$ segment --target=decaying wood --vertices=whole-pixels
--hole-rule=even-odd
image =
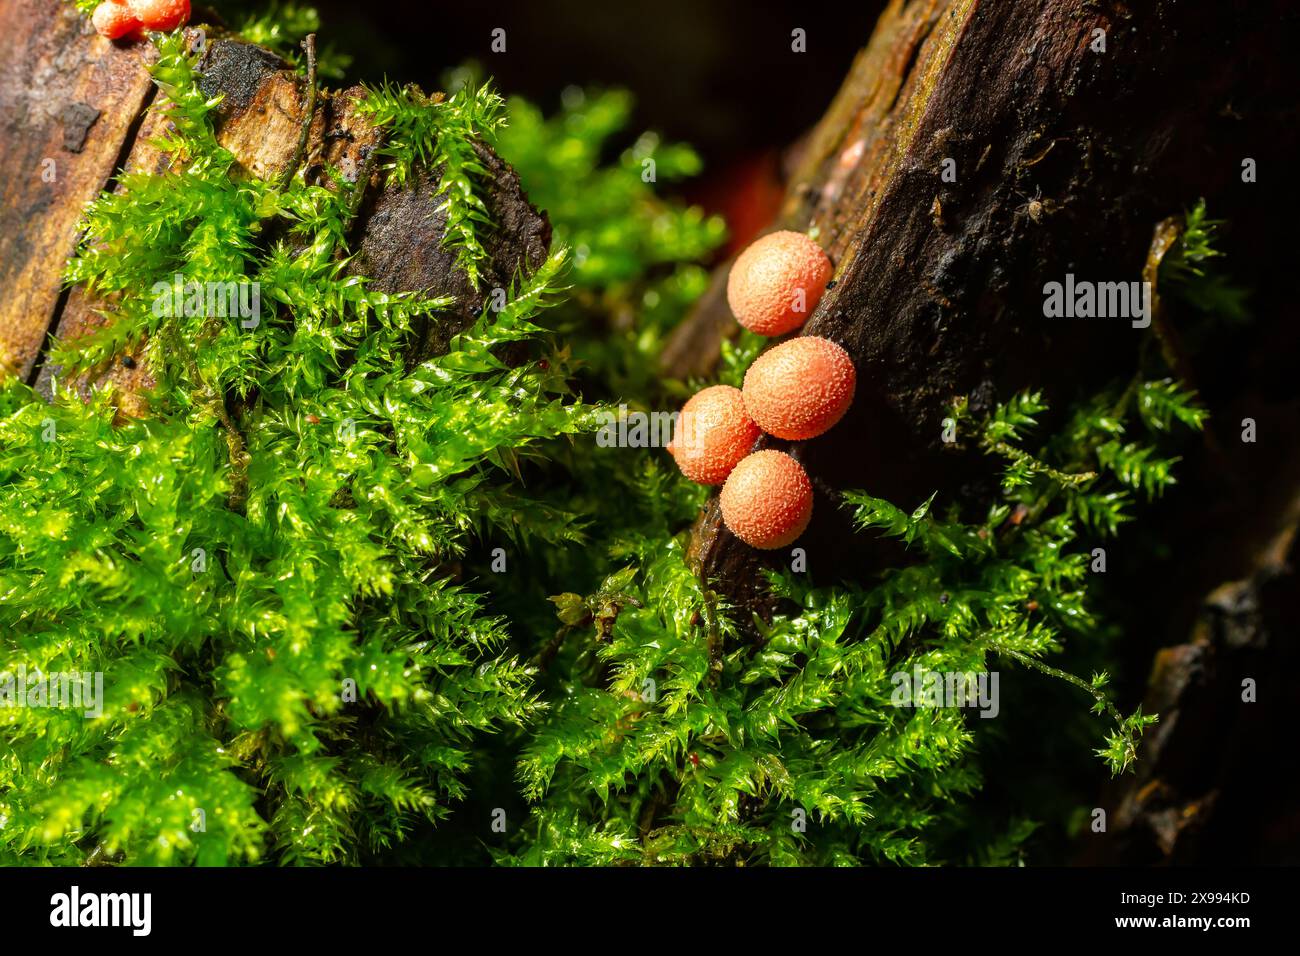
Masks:
[[[153,89],[139,49],[116,45],[98,36],[71,5],[53,0],[6,0],[0,7],[0,137],[0,313],[0,375],[30,376],[62,300],[62,266],[76,245],[78,223],[83,205],[100,192],[113,174]]]
[[[1042,286],[1072,273],[1083,281],[1139,281],[1154,225],[1203,196],[1229,219],[1253,198],[1239,180],[1243,156],[1295,157],[1296,136],[1277,112],[1291,79],[1272,72],[1249,76],[1240,63],[1289,61],[1277,24],[1292,16],[1280,2],[1225,6],[1211,2],[1162,2],[894,0],[831,106],[805,144],[776,226],[815,235],[835,263],[834,280],[803,330],[841,343],[856,362],[860,389],[850,414],[827,435],[799,444],[762,438],[759,446],[784,448],[803,461],[819,490],[810,529],[799,542],[815,578],[857,577],[877,564],[879,546],[852,534],[834,493],[853,487],[912,506],[939,488],[949,500],[972,476],[970,457],[942,442],[942,422],[951,399],[967,395],[976,411],[1024,386],[1043,387],[1051,399],[1070,399],[1132,369],[1146,331],[1116,319],[1045,319]],[[766,613],[763,567],[790,564],[790,553],[762,554],[740,543],[722,524],[715,496],[697,525],[693,549],[704,575],[735,603]],[[679,377],[709,373],[722,338],[737,331],[722,293],[725,265],[697,310],[678,331],[665,356],[665,373]],[[941,176],[949,159],[956,181]]]
[[[357,111],[362,89],[319,90],[310,123],[306,123],[309,91],[305,80],[272,52],[207,30],[187,30],[192,44],[204,43],[200,66],[204,93],[223,96],[217,115],[217,138],[236,158],[236,174],[275,180],[289,173],[304,127],[308,132],[302,161],[309,181],[331,185],[325,167],[333,167],[351,182],[364,173],[369,177],[353,226],[351,273],[370,277],[376,290],[455,297],[455,304],[425,331],[412,359],[444,351],[451,337],[480,315],[486,294],[537,268],[549,252],[550,225],[525,197],[514,170],[484,144],[475,145],[490,177],[483,196],[494,225],[484,242],[490,259],[482,271],[480,289],[473,289],[442,241],[446,219],[435,196],[438,170],[418,170],[404,187],[386,187],[378,162],[367,162],[383,135]],[[39,215],[19,227],[6,221],[0,259],[20,264],[39,294],[20,305],[9,295],[0,305],[0,330],[13,367],[26,376],[32,372],[48,330],[69,341],[103,321],[112,304],[92,301],[77,287],[60,296],[58,278],[76,237],[72,232],[83,205],[105,186],[124,155],[126,169],[164,172],[167,159],[149,142],[166,120],[152,107],[136,125],[152,87],[145,68],[149,44],[112,45],[94,35],[57,0],[21,0],[37,32],[54,20],[63,26],[48,57],[57,62],[105,62],[124,76],[116,84],[136,91],[133,98],[108,99],[100,74],[89,74],[66,93],[24,83],[17,70],[5,74],[6,95],[49,111],[86,99],[113,119],[96,125],[96,166],[51,198],[13,199],[6,193],[3,215],[13,218],[40,201],[58,212],[58,219]],[[110,383],[117,387],[124,414],[144,411],[138,393],[151,383],[144,361],[130,355],[75,383],[83,392]],[[13,159],[5,152],[6,188],[27,189],[39,181],[39,158],[64,131],[51,124],[46,135]],[[24,233],[45,241],[47,252],[38,260],[21,253]],[[37,387],[47,395],[56,368],[41,367]]]

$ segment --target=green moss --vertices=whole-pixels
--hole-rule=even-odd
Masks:
[[[964,408],[953,413],[970,442],[1004,459],[1002,494],[977,521],[962,520],[954,502],[943,519],[934,515],[934,495],[909,512],[862,492],[844,495],[861,530],[902,539],[911,558],[866,588],[850,584],[812,590],[792,575],[771,581],[787,608],[770,623],[759,622],[761,643],[740,640],[728,613],[692,574],[670,525],[648,530],[623,545],[635,564],[614,584],[628,590],[607,643],[594,639],[591,627],[565,627],[568,673],[558,678],[558,701],[520,761],[520,782],[538,807],[518,850],[499,859],[521,864],[605,862],[795,864],[937,863],[939,836],[958,826],[981,779],[975,752],[983,722],[965,707],[898,707],[899,674],[975,674],[1028,667],[1080,687],[1080,702],[1110,714],[1114,724],[1098,751],[1116,774],[1132,766],[1139,736],[1153,716],[1120,714],[1105,696],[1106,674],[1083,680],[1045,663],[1071,639],[1097,641],[1101,628],[1089,606],[1093,532],[1114,533],[1119,522],[1095,518],[1115,513],[1130,492],[1154,493],[1160,483],[1134,477],[1155,465],[1113,459],[1104,449],[1139,417],[1136,395],[1158,389],[1174,418],[1200,421],[1190,397],[1160,383],[1145,383],[1118,406],[1113,395],[1078,410],[1063,457],[1049,448],[1032,455],[1019,447],[1046,407],[1037,395],[1021,395],[976,422]],[[966,852],[978,859],[1004,858],[1033,826],[1009,826],[990,846],[966,844]]]
[[[5,634],[4,671],[103,672],[106,700],[97,719],[60,709],[6,708],[0,766],[0,858],[75,863],[92,855],[126,863],[350,861],[401,840],[415,818],[441,819],[461,794],[481,736],[525,721],[539,709],[526,665],[509,651],[506,623],[456,578],[455,563],[472,536],[562,543],[575,538],[573,517],[523,493],[518,463],[533,444],[588,429],[591,409],[554,390],[551,374],[531,362],[506,367],[495,355],[499,346],[537,337],[532,318],[547,302],[565,260],[560,250],[439,357],[405,370],[414,319],[436,320],[450,300],[380,294],[343,272],[349,194],[291,180],[286,188],[231,176],[232,157],[212,136],[212,103],[198,90],[193,62],[178,34],[159,37],[154,75],[175,128],[162,144],[173,164],[164,176],[128,175],[87,209],[83,242],[66,275],[109,303],[108,324],[90,339],[61,345],[53,358],[69,376],[144,340],[158,386],[149,397],[149,418],[115,424],[112,396],[103,393],[88,404],[61,389],[48,407],[20,383],[5,386],[0,461],[0,624]],[[178,273],[184,281],[258,283],[264,308],[257,324],[153,306]],[[447,151],[446,137],[466,134],[458,116],[429,104],[423,121]]]

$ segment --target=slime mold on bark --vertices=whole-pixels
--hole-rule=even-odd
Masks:
[[[776,437],[789,440],[804,440],[816,437],[833,427],[843,416],[851,405],[855,393],[856,373],[851,359],[843,348],[827,339],[814,336],[801,336],[779,344],[758,357],[745,374],[743,394],[748,413],[762,430]]]
[[[813,504],[813,488],[804,468],[788,454],[774,450],[764,450],[749,455],[732,470],[721,492],[720,505],[725,524],[741,540],[755,548],[770,550],[790,544],[802,534],[810,521]]]
[[[748,329],[765,336],[778,336],[801,327],[819,302],[833,271],[830,260],[818,245],[804,234],[790,231],[779,231],[760,238],[744,250],[733,265],[727,283],[728,303],[737,320]]]
[[[703,389],[688,401],[680,414],[673,440],[668,447],[680,469],[687,478],[700,484],[713,485],[722,483],[737,463],[747,455],[761,431],[746,412],[741,390],[730,386],[718,385]]]

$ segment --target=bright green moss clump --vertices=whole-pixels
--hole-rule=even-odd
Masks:
[[[451,583],[471,533],[500,540],[539,539],[557,547],[574,536],[572,518],[529,498],[518,482],[520,459],[534,443],[588,428],[589,408],[554,391],[551,375],[530,364],[507,368],[493,354],[497,346],[537,335],[530,318],[548,302],[565,254],[558,252],[439,357],[405,370],[412,320],[436,316],[449,302],[380,294],[341,272],[349,194],[292,181],[287,188],[229,176],[232,159],[213,139],[210,114],[179,36],[166,36],[154,74],[177,129],[164,144],[174,161],[166,176],[123,176],[121,192],[101,196],[86,214],[87,237],[67,274],[113,304],[106,330],[57,352],[67,375],[147,336],[149,364],[160,380],[147,419],[115,425],[107,395],[87,405],[65,392],[49,407],[22,385],[6,386],[0,432],[0,619],[6,672],[103,672],[105,693],[101,718],[50,708],[0,708],[0,859],[76,863],[91,856],[134,863],[347,861],[399,839],[417,817],[441,818],[459,795],[480,734],[524,722],[538,709],[525,664],[508,651],[506,626],[471,589]],[[259,283],[263,310],[254,329],[237,319],[157,313],[152,289],[179,273],[188,280]],[[430,108],[425,134],[438,141],[482,135],[472,118]],[[274,222],[289,226],[281,239],[265,245],[263,235]]]

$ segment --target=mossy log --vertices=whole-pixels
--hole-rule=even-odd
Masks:
[[[61,0],[15,0],[0,11],[6,53],[0,81],[0,121],[11,143],[0,160],[5,192],[0,218],[0,276],[7,293],[0,301],[0,354],[9,373],[25,377],[48,395],[53,369],[44,363],[49,333],[70,341],[101,321],[109,307],[61,284],[62,268],[77,242],[76,227],[83,206],[103,189],[113,188],[119,169],[163,171],[168,158],[150,143],[165,120],[153,106],[154,90],[147,69],[154,48],[148,43],[112,43],[94,34],[87,21]],[[424,331],[413,360],[445,350],[451,337],[481,314],[485,293],[537,268],[550,246],[550,222],[527,201],[514,170],[484,144],[475,144],[490,179],[483,197],[494,226],[484,242],[490,258],[476,290],[443,244],[445,216],[434,197],[439,171],[420,168],[404,186],[386,186],[378,163],[366,163],[383,135],[357,111],[361,87],[339,91],[318,90],[301,161],[309,181],[327,184],[326,166],[341,170],[345,179],[369,176],[351,236],[355,253],[348,271],[369,277],[375,290],[454,296],[455,305]],[[219,28],[200,25],[186,29],[193,49],[200,50],[204,92],[220,96],[217,138],[236,158],[236,174],[275,179],[295,163],[309,99],[306,79],[271,51],[222,35]],[[115,362],[76,383],[81,390],[114,384],[124,413],[142,411],[137,393],[151,382],[144,361]],[[54,158],[54,179],[42,180],[43,160]]]
[[[1297,694],[1293,633],[1297,620],[1294,562],[1300,479],[1300,391],[1295,373],[1294,293],[1279,250],[1300,213],[1300,193],[1287,185],[1300,153],[1293,46],[1300,17],[1285,0],[893,0],[821,122],[798,147],[778,227],[813,231],[836,263],[835,279],[804,331],[840,341],[858,364],[860,394],[849,417],[821,439],[785,446],[805,463],[819,490],[814,524],[802,541],[814,577],[864,579],[883,561],[877,545],[851,533],[835,492],[858,487],[908,506],[938,490],[955,499],[988,469],[942,442],[942,419],[950,399],[966,395],[977,410],[1024,387],[1041,387],[1059,405],[1133,369],[1140,349],[1160,331],[1113,321],[1044,319],[1041,288],[1069,273],[1098,282],[1140,279],[1156,228],[1200,197],[1230,225],[1230,261],[1236,278],[1253,292],[1254,323],[1220,353],[1181,355],[1161,340],[1212,410],[1207,444],[1186,457],[1175,492],[1148,530],[1174,557],[1117,587],[1133,609],[1130,660],[1155,660],[1147,706],[1166,715],[1144,748],[1140,774],[1108,793],[1113,839],[1090,846],[1089,860],[1191,859],[1188,842],[1216,808],[1239,808],[1231,834],[1256,826],[1295,827],[1295,809],[1248,811],[1249,786],[1291,748],[1282,704]],[[73,337],[97,319],[96,304],[60,283],[81,210],[123,168],[161,168],[147,141],[156,126],[145,44],[109,44],[62,0],[8,0],[0,9],[0,190],[0,358],[7,373],[48,383],[47,336]],[[436,352],[482,305],[444,248],[433,189],[437,170],[425,170],[402,190],[371,180],[356,223],[354,268],[385,290],[457,295],[458,312],[427,332],[423,349]],[[211,91],[225,94],[219,134],[248,175],[275,177],[291,162],[306,115],[304,82],[271,52],[216,36],[204,56]],[[483,147],[492,217],[490,288],[539,263],[549,244],[548,222],[527,201],[508,165]],[[756,553],[725,531],[714,500],[697,522],[694,551],[703,575],[743,612],[771,610],[761,572],[790,555]],[[360,171],[379,134],[355,113],[356,90],[321,93],[309,128],[307,174],[318,178],[325,163]],[[666,374],[708,375],[735,323],[725,305],[726,266],[665,353]],[[127,396],[144,384],[147,369],[116,363],[82,387],[113,380]],[[1233,718],[1245,678],[1268,681],[1249,720]],[[1265,438],[1247,450],[1230,443],[1247,415]],[[1260,170],[1254,183],[1241,178],[1247,158]]]

